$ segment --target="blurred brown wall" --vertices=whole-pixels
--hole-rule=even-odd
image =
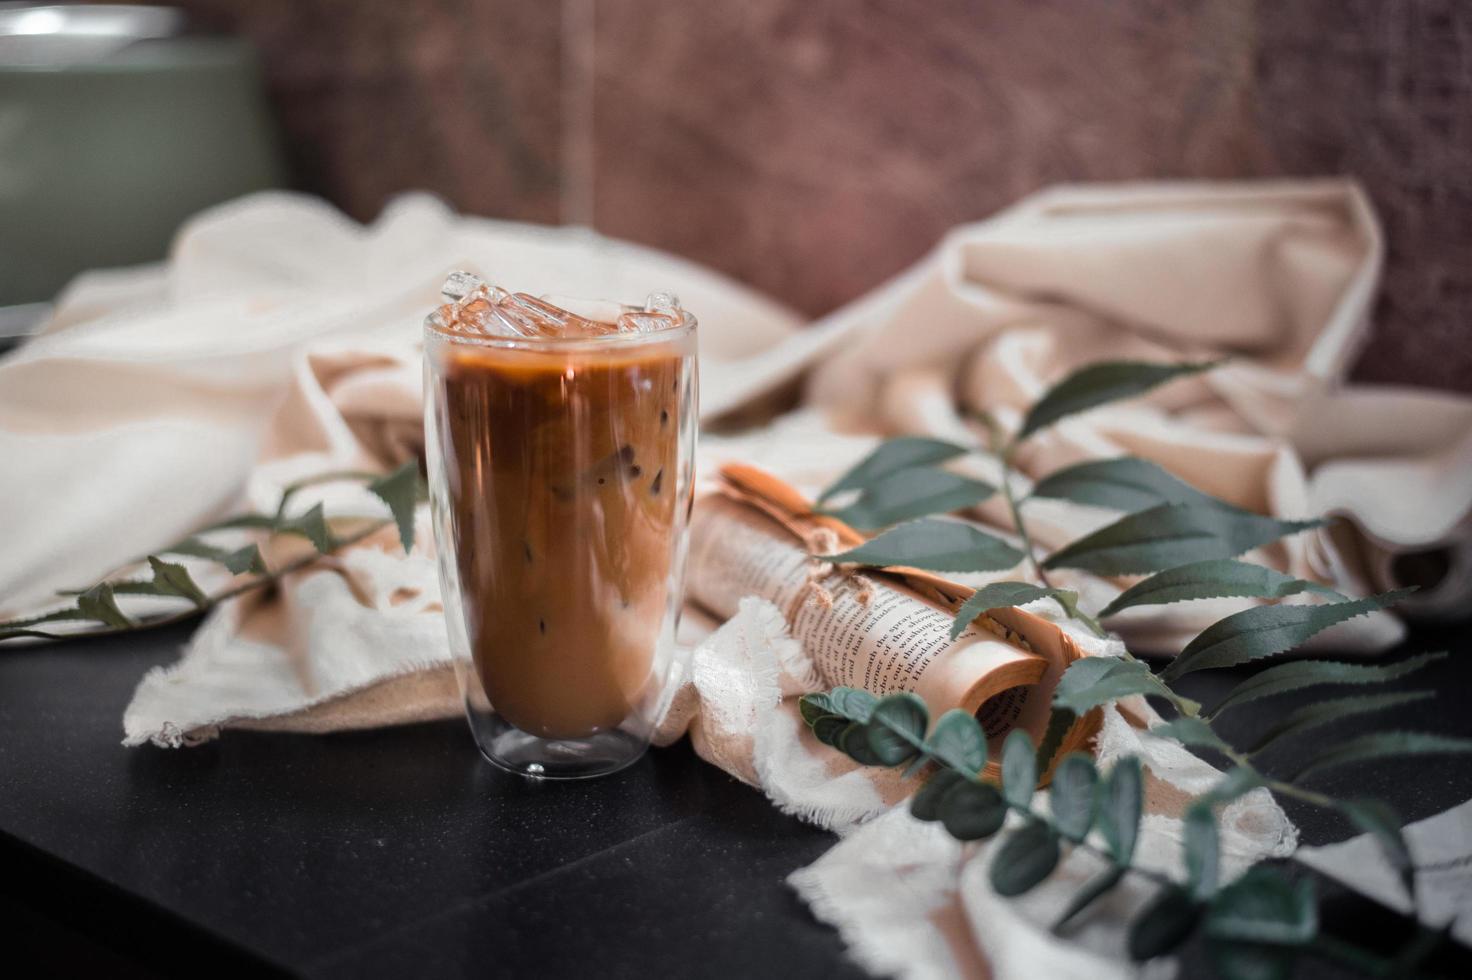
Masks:
[[[987,215],[1033,189],[1058,181],[1350,174],[1363,181],[1384,218],[1391,255],[1376,332],[1357,369],[1359,377],[1472,391],[1472,2],[1458,0],[748,0],[181,0],[203,25],[243,32],[258,43],[301,186],[368,220],[395,191],[426,187],[468,212],[538,221],[590,221],[604,232],[680,252],[754,284],[810,314],[823,313],[912,262],[952,224]]]

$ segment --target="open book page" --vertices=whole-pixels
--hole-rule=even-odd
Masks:
[[[934,716],[956,707],[977,715],[990,740],[999,741],[1017,725],[1026,728],[1038,741],[1047,725],[1052,687],[1077,652],[1055,625],[1015,610],[1008,610],[1016,625],[984,620],[951,640],[954,605],[947,602],[949,590],[929,584],[914,589],[899,576],[839,569],[810,557],[803,533],[822,526],[806,526],[799,515],[785,515],[768,500],[743,499],[739,489],[728,495],[711,495],[698,503],[692,520],[688,588],[692,601],[719,617],[731,616],[743,596],[757,595],[778,605],[826,683],[862,688],[878,695],[910,690],[924,699]],[[1021,639],[1023,629],[1040,636],[1040,644]],[[1092,733],[1092,726],[1081,726],[1075,744]]]

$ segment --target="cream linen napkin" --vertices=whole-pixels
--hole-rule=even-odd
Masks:
[[[1163,357],[1230,349],[1238,359],[1206,381],[1180,383],[1144,403],[1103,409],[1059,426],[1022,461],[1033,475],[1081,458],[1135,452],[1230,500],[1287,517],[1333,503],[1388,545],[1440,543],[1467,513],[1468,404],[1434,396],[1408,396],[1364,411],[1383,420],[1374,443],[1339,420],[1337,379],[1364,321],[1380,263],[1379,234],[1358,190],[1334,181],[1314,184],[1063,189],[1034,197],[990,221],[957,229],[922,263],[873,294],[795,335],[790,315],[732,284],[672,258],[586,234],[455,218],[426,198],[403,199],[366,231],[307,199],[270,194],[204,214],[183,232],[166,269],[86,277],[68,292],[46,334],[0,363],[0,452],[16,463],[0,472],[0,531],[13,543],[0,568],[4,613],[20,613],[243,504],[268,510],[289,481],[336,467],[392,464],[420,449],[417,328],[446,269],[463,266],[529,290],[636,298],[652,287],[674,289],[701,318],[706,414],[737,408],[816,363],[810,400],[847,424],[975,438],[957,409],[983,409],[1010,426],[1027,402],[1071,365],[1097,356]],[[429,548],[401,557],[387,534],[288,581],[270,602],[230,603],[208,616],[179,663],[144,677],[124,720],[126,742],[177,745],[212,736],[223,726],[329,730],[440,716],[456,711]],[[975,869],[898,813],[869,823],[795,882],[872,967],[922,977],[978,967],[981,945],[996,976],[1019,976],[1034,956],[1058,955],[1057,974],[1118,973],[1106,936],[1073,952],[1048,954],[1039,910],[997,909]],[[857,770],[811,742],[789,697],[815,682],[770,610],[752,602],[681,665],[663,741],[689,731],[700,754],[811,820],[845,830],[886,810],[909,790],[892,775]],[[706,439],[701,461],[743,457],[811,490],[863,454],[875,437],[841,434],[812,409],[730,440]],[[1137,736],[1116,717],[1101,740],[1100,757],[1145,751],[1156,779],[1188,790],[1215,777],[1189,754]],[[1233,824],[1240,863],[1292,848],[1293,830],[1271,801],[1254,800]],[[1349,569],[1325,540],[1268,550],[1265,559],[1355,588]],[[1035,521],[1058,539],[1107,521],[1110,515],[1039,504]],[[326,501],[330,514],[382,513],[360,488],[330,485],[298,502]],[[1164,646],[1215,608],[1134,623],[1132,635]],[[1378,649],[1398,635],[1392,618],[1356,620],[1335,642]],[[843,881],[901,882],[919,905],[857,899]],[[1161,861],[1171,860],[1179,826],[1163,809],[1152,818]],[[1415,470],[1424,477],[1407,508],[1377,495]],[[1440,421],[1398,441],[1413,414]],[[1318,464],[1332,493],[1304,475],[1303,458]],[[1364,494],[1356,472],[1378,474],[1375,494]],[[928,910],[906,931],[892,927],[922,906]],[[1106,598],[1118,583],[1083,583]],[[1023,914],[1033,926],[999,929]]]

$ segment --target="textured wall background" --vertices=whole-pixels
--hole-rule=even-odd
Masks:
[[[1391,253],[1376,330],[1357,370],[1359,377],[1472,391],[1472,4],[1461,0],[1115,0],[753,0],[701,3],[678,0],[178,0],[205,25],[240,31],[258,42],[300,184],[366,220],[397,190],[427,187],[465,211],[537,221],[572,220],[703,260],[816,316],[851,298],[920,256],[951,224],[986,216],[1030,190],[1058,181],[1350,174],[1364,181],[1385,222]]]

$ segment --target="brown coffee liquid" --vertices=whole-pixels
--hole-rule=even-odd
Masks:
[[[521,730],[546,738],[575,738],[615,728],[629,715],[648,687],[661,625],[666,612],[677,513],[678,465],[679,426],[687,360],[676,343],[623,351],[535,351],[488,348],[445,349],[439,426],[464,616],[474,664],[493,708]]]

